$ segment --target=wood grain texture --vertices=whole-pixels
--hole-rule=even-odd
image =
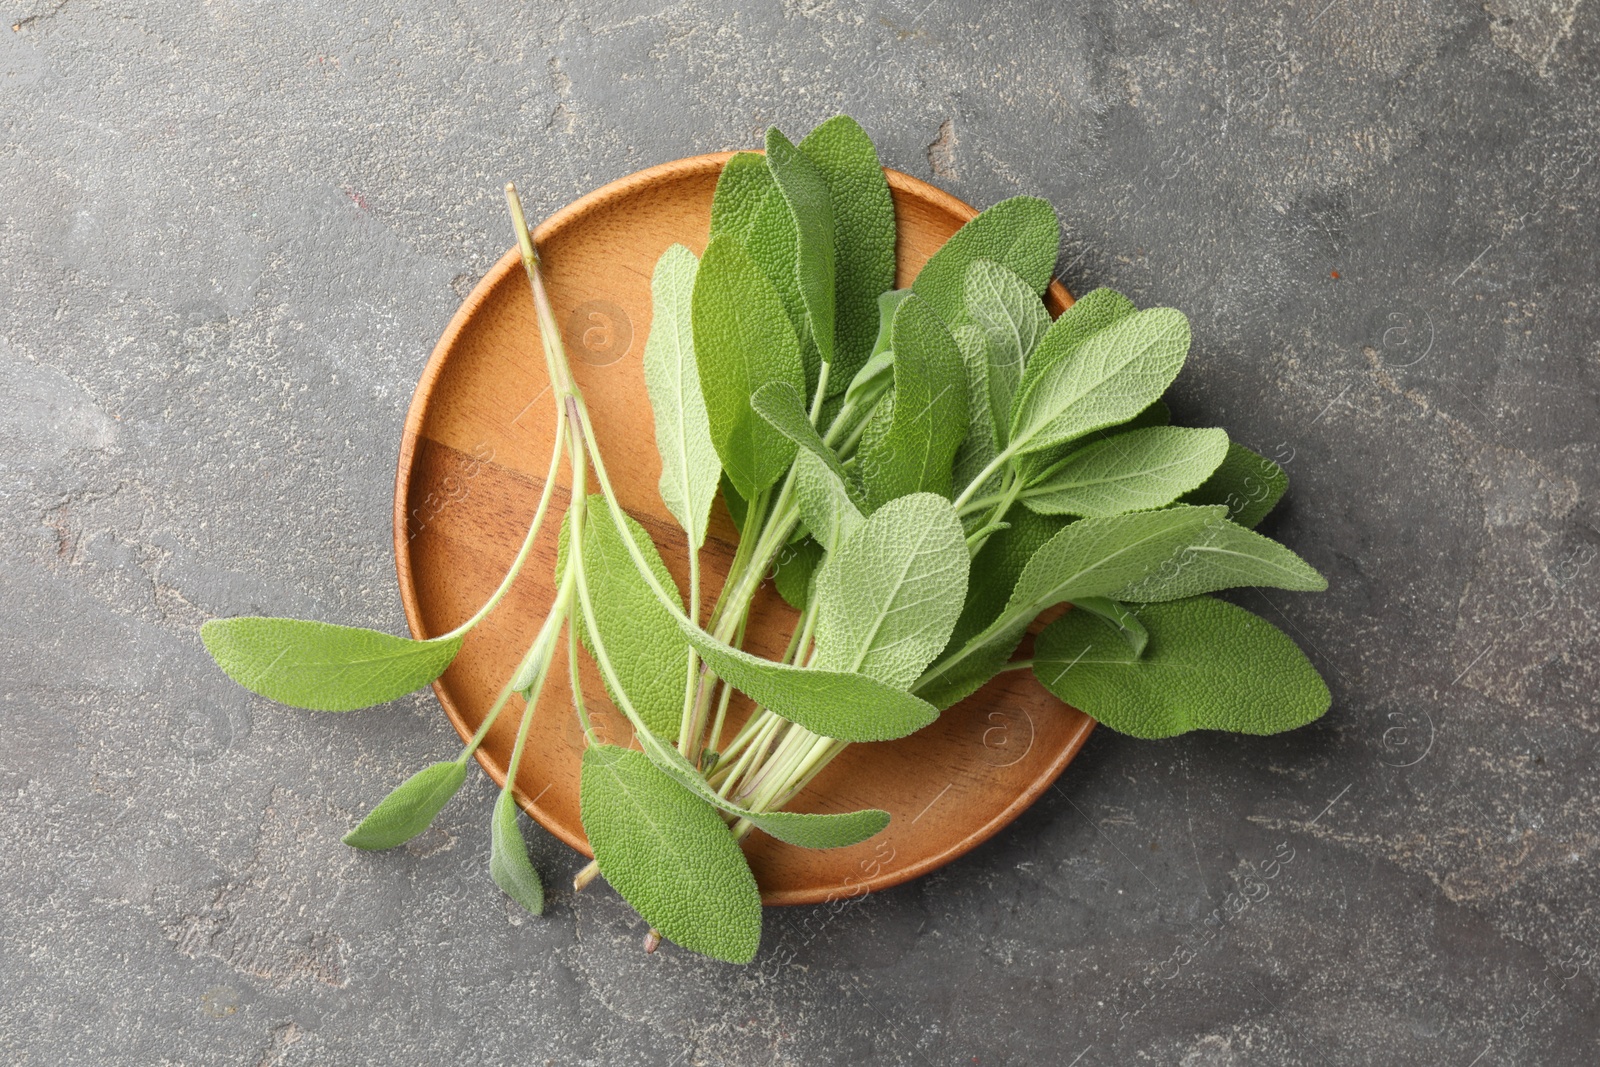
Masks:
[[[424,369],[407,416],[397,471],[394,524],[399,583],[411,631],[419,638],[446,632],[469,616],[495,588],[520,545],[543,483],[556,416],[526,282],[513,249],[491,269],[454,316]],[[961,856],[1011,821],[1053,783],[1093,729],[1092,720],[1046,693],[1025,670],[1003,674],[911,738],[846,749],[790,807],[824,813],[874,806],[889,810],[894,822],[878,837],[848,849],[813,851],[787,846],[756,831],[745,845],[766,904],[800,904],[836,900],[898,884]],[[713,187],[727,152],[659,165],[604,186],[558,212],[535,230],[555,311],[620,499],[651,534],[679,585],[687,588],[685,540],[656,491],[660,471],[641,359],[650,320],[650,276],[657,257],[673,242],[704,250]],[[534,635],[551,600],[558,522],[551,518],[520,581],[495,613],[476,629],[434,690],[463,739],[473,732]],[[578,817],[578,781],[582,736],[571,708],[564,654],[551,670],[516,786],[518,800],[534,819],[577,850],[590,854]],[[889,171],[897,218],[897,285],[907,285],[926,259],[976,211],[914,177]],[[795,615],[768,586],[753,606],[747,648],[769,657],[781,654]],[[736,532],[719,500],[702,557],[704,613],[708,613],[731,561]],[[599,733],[618,744],[629,741],[628,723],[611,708],[595,668],[585,655],[580,669]],[[502,783],[518,725],[514,704],[487,737],[477,757],[491,777]],[[1072,303],[1062,285],[1052,282],[1046,301],[1056,315]],[[570,471],[563,462],[553,517],[565,507]],[[729,716],[735,727],[750,711],[737,698]]]

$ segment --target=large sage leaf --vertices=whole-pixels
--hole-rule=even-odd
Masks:
[[[749,407],[751,394],[767,382],[784,381],[803,393],[806,380],[798,343],[776,290],[736,240],[719,236],[710,242],[697,272],[692,297],[693,340],[698,372],[715,449],[729,478],[745,500],[753,498],[780,478],[794,457],[795,445],[764,421]]]
[[[374,630],[302,620],[259,617],[208,620],[201,628],[201,639],[207,651],[230,678],[252,692],[292,706],[319,711],[348,711],[388,702],[435,680],[449,665],[461,646],[462,636],[419,641],[402,638]]]
[[[928,492],[896,498],[877,510],[831,553],[817,579],[816,667],[862,673],[900,689],[909,688],[946,643],[964,604],[970,562],[960,521],[949,501]]]
[[[1036,291],[1019,275],[992,260],[978,259],[969,266],[965,282],[965,305],[968,318],[982,330],[987,343],[986,393],[995,429],[997,445],[1002,448],[1006,445],[1013,399],[1020,385],[1025,365],[1036,347],[1051,325],[1051,319]]]
[[[658,260],[652,278],[652,321],[643,356],[644,374],[654,416],[656,442],[663,466],[659,486],[664,503],[687,534],[691,549],[698,549],[704,541],[710,506],[721,475],[721,467],[712,437],[694,354],[691,306],[698,261],[686,247],[674,243]]]
[[[404,843],[426,830],[438,813],[460,788],[466,773],[465,763],[447,761],[432,764],[411,776],[389,794],[352,830],[342,839],[345,844],[367,850],[387,849]]]
[[[966,433],[968,419],[966,373],[953,337],[928,303],[915,295],[900,302],[895,314],[893,332],[894,392],[877,407],[857,450],[859,475],[870,507],[876,508],[897,497],[925,490],[949,497],[955,453]]]
[[[677,737],[682,713],[686,643],[673,615],[661,604],[651,586],[640,576],[602,496],[597,494],[589,497],[583,542],[583,563],[594,606],[597,625],[619,680],[647,727],[658,736]],[[635,546],[647,562],[660,588],[668,592],[680,613],[683,605],[675,585],[647,531],[629,516],[626,521]],[[563,574],[570,531],[565,522],[560,532],[556,573]],[[594,652],[593,635],[586,624],[578,630],[584,647]],[[620,700],[608,678],[607,687],[614,703]]]
[[[1192,429],[1166,426],[1142,429],[1107,437],[1070,454],[1051,469],[1040,473],[1021,497],[1028,508],[1041,513],[1097,517],[1162,507],[1203,482],[1220,464],[1229,447],[1226,433],[1219,429]]]
[[[1187,355],[1190,339],[1187,319],[1175,309],[1158,308],[1132,314],[1092,334],[1067,358],[1051,359],[1051,351],[1060,351],[1071,339],[1074,327],[1061,327],[1067,316],[1058,319],[1041,342],[1029,372],[1042,363],[1047,368],[1036,375],[1028,372],[1013,408],[1010,450],[1015,454],[1039,451],[1133,418],[1160,396],[1176,377]]]
[[[511,789],[502,790],[496,802],[492,818],[490,868],[492,879],[505,893],[531,914],[540,915],[544,909],[544,891],[542,882],[528,855],[526,843],[518,826],[518,808]]]
[[[1244,527],[1253,528],[1267,515],[1283,496],[1288,486],[1288,477],[1283,468],[1274,462],[1237,443],[1231,443],[1222,462],[1206,481],[1180,498],[1185,503],[1201,505],[1220,504],[1228,507],[1230,520]]]
[[[878,321],[877,297],[890,289],[894,282],[896,226],[893,200],[874,145],[854,119],[841,115],[820,124],[799,143],[799,149],[819,170],[826,182],[832,205],[835,254],[835,342],[829,389],[830,395],[842,392],[872,352]]]
[[[1175,600],[1224,589],[1248,586],[1265,586],[1300,591],[1322,591],[1328,586],[1324,578],[1294,552],[1273,540],[1224,519],[1208,523],[1202,534],[1168,563],[1112,594],[1119,600],[1142,602]]]
[[[835,274],[834,215],[828,182],[816,165],[773,126],[766,135],[766,163],[795,221],[797,241],[795,275],[806,317],[805,333],[814,345],[822,363],[833,363],[835,342]]]
[[[1200,728],[1254,734],[1269,734],[1295,728],[1318,718],[1330,707],[1331,695],[1317,671],[1293,641],[1268,622],[1234,605],[1205,596],[1142,607],[1138,615],[1150,638],[1140,658],[1109,621],[1076,609],[1046,628],[1035,643],[1034,674],[1061,699],[1116,731],[1142,738],[1164,738]]]
[[[684,948],[732,963],[746,963],[754,957],[760,941],[761,909],[759,890],[742,851],[714,809],[660,771],[643,753],[608,745],[594,745],[584,751],[580,781],[580,817],[602,874],[654,929]]]
[[[969,266],[978,259],[990,259],[1021,276],[1037,295],[1043,293],[1053,273],[1060,241],[1058,223],[1053,208],[1044,200],[1020,195],[997,203],[963,225],[924,265],[911,287],[953,328],[965,320],[964,286]]]

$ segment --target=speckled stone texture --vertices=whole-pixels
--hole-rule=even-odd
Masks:
[[[1576,0],[1034,3],[931,0],[541,4],[0,2],[0,1060],[10,1064],[775,1064],[1590,1065],[1600,1060],[1600,915],[1597,911],[1600,349],[1600,5]],[[468,288],[510,243],[498,187],[514,177],[539,215],[633,169],[697,152],[748,146],[774,121],[796,136],[841,109],[863,121],[888,162],[982,206],[1017,192],[1048,196],[1063,217],[1061,277],[1076,292],[1102,283],[1191,314],[1196,344],[1174,408],[1190,424],[1220,424],[1290,469],[1291,495],[1267,527],[1331,577],[1329,594],[1241,597],[1303,642],[1336,694],[1325,721],[1276,740],[1199,736],[1148,744],[1098,732],[1053,791],[997,839],[933,876],[843,907],[769,911],[762,956],[746,970],[640,946],[645,927],[608,888],[564,889],[580,860],[548,837],[529,834],[554,893],[547,919],[523,918],[486,873],[491,786],[478,774],[430,832],[395,854],[362,855],[338,843],[355,818],[405,774],[454,750],[453,734],[428,693],[348,716],[297,713],[249,696],[211,667],[196,634],[207,617],[262,611],[402,629],[392,564],[389,497],[403,412],[430,347]]]

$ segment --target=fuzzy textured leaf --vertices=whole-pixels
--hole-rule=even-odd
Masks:
[[[904,495],[925,491],[950,496],[954,456],[965,436],[968,422],[966,372],[954,339],[927,302],[914,295],[902,301],[895,313],[893,332],[894,392],[877,407],[857,449],[858,470],[870,509]]]
[[[1288,474],[1276,463],[1237,443],[1230,443],[1226,455],[1214,473],[1203,483],[1180,498],[1185,503],[1201,505],[1221,504],[1228,507],[1230,520],[1245,528],[1254,528],[1272,510],[1288,488]]]
[[[1040,296],[1052,277],[1060,241],[1058,222],[1053,208],[1045,200],[1021,195],[997,203],[963,225],[923,266],[911,288],[932,305],[934,311],[953,329],[965,319],[964,285],[969,266],[978,259],[990,259],[1016,273]]]
[[[603,877],[663,936],[688,949],[726,962],[745,963],[753,958],[759,945],[761,921],[759,889],[741,850],[715,809],[660,771],[643,753],[608,745],[594,745],[584,751],[580,781],[580,816]]]
[[[1053,694],[1116,731],[1142,738],[1163,738],[1202,728],[1265,735],[1299,727],[1323,715],[1332,699],[1318,672],[1292,640],[1268,622],[1234,605],[1205,596],[1143,607],[1138,614],[1150,637],[1142,658],[1137,656],[1111,623],[1091,613],[1073,611],[1046,628],[1036,641],[1034,673]]]
[[[872,352],[878,324],[877,297],[893,287],[895,264],[896,215],[887,181],[872,141],[854,120],[841,114],[814,128],[797,146],[824,176],[832,204],[835,254],[835,340],[829,394],[841,393]]]
[[[600,494],[589,497],[583,542],[583,562],[596,613],[598,628],[620,681],[648,728],[659,736],[677,737],[682,712],[686,642],[672,614],[664,608],[649,585],[642,579]],[[681,596],[647,531],[630,517],[626,520],[635,545],[648,563],[659,585],[682,607]],[[565,522],[560,532],[556,573],[563,573],[570,532]],[[593,636],[586,624],[578,630],[584,646],[593,653]],[[618,697],[608,682],[607,687],[614,703]]]
[[[532,915],[541,915],[544,905],[544,891],[542,882],[528,855],[526,843],[518,826],[518,808],[511,790],[505,789],[498,796],[492,818],[490,868],[492,879],[510,897]]]
[[[240,617],[207,621],[201,628],[201,639],[208,652],[226,674],[246,689],[284,704],[316,711],[348,711],[388,702],[434,681],[450,664],[462,644],[461,636],[417,641],[372,630],[303,620],[262,617]]]
[[[824,547],[830,550],[862,521],[859,493],[834,452],[822,440],[808,419],[801,396],[786,383],[769,383],[752,396],[752,407],[777,430],[799,446],[794,469],[796,502],[806,526]]]
[[[722,472],[712,436],[694,353],[691,306],[698,259],[683,245],[674,244],[658,259],[652,278],[652,321],[643,356],[645,379],[654,417],[655,436],[662,464],[659,488],[664,503],[687,534],[691,548],[698,549],[704,541],[709,512]]]
[[[1110,598],[1090,597],[1080,597],[1073,601],[1073,609],[1092,613],[1112,625],[1128,644],[1135,658],[1142,654],[1148,643],[1148,632],[1135,613],[1126,606]]]
[[[823,363],[833,363],[835,342],[835,222],[828,182],[817,166],[774,126],[766,135],[766,162],[796,224],[795,275],[806,317],[806,328],[801,335],[809,337]]]
[[[781,597],[797,611],[804,611],[809,601],[812,579],[824,559],[824,549],[814,538],[807,536],[780,549],[774,579],[774,584]]]
[[[794,457],[795,445],[773,429],[750,408],[750,395],[769,382],[786,382],[803,393],[806,379],[798,342],[774,287],[735,240],[722,236],[712,240],[703,257],[693,286],[692,309],[694,349],[714,447],[730,480],[746,500],[771,486],[785,471]]]
[[[367,850],[387,849],[404,843],[426,830],[438,813],[462,786],[466,772],[466,765],[453,761],[430,764],[407,779],[382,800],[360,823],[343,838],[344,844]]]
[[[910,687],[947,642],[964,604],[970,562],[960,521],[948,500],[930,493],[917,493],[893,500],[875,512],[831,553],[817,579],[817,668],[864,673],[902,690]]]
[[[1135,313],[1091,334],[1067,359],[1050,359],[1051,352],[1059,351],[1074,328],[1061,326],[1065,315],[1050,327],[1029,370],[1043,361],[1047,368],[1036,375],[1028,374],[1013,409],[1010,447],[1016,454],[1039,451],[1133,418],[1160,396],[1181,370],[1191,341],[1187,319],[1175,309],[1157,308]]]
[[[1051,324],[1051,319],[1038,295],[1023,278],[992,260],[980,259],[970,264],[965,283],[965,305],[968,318],[981,329],[987,342],[986,394],[998,446],[1002,448],[1007,444],[1013,399],[1020,385],[1026,363]]]
[[[1215,470],[1227,452],[1228,438],[1221,429],[1192,429],[1167,426],[1147,428],[1104,438],[1072,453],[1026,488],[1022,498],[1028,508],[1041,513],[1098,517],[1163,507],[1202,483]]]
[[[1167,564],[1113,593],[1116,599],[1140,602],[1169,601],[1225,589],[1248,586],[1266,586],[1298,591],[1320,591],[1327,588],[1326,580],[1297,554],[1277,542],[1224,519],[1208,523],[1200,535]]]

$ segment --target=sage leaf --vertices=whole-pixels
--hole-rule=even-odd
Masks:
[[[900,304],[913,293],[908,289],[888,290],[881,292],[876,301],[878,312],[878,330],[871,354],[872,358],[892,348],[892,336],[893,318]]]
[[[580,780],[580,817],[602,874],[630,905],[660,934],[689,950],[732,963],[747,963],[755,956],[760,941],[761,907],[758,887],[740,848],[713,808],[661,772],[643,753],[608,745],[594,745],[584,751]]]
[[[303,620],[262,617],[240,617],[210,620],[201,627],[201,639],[208,653],[229,677],[248,690],[285,704],[316,711],[348,711],[385,703],[434,681],[450,664],[461,646],[462,636],[416,641],[368,629]]]
[[[383,799],[360,823],[342,838],[345,844],[367,850],[382,850],[402,844],[423,832],[464,783],[466,765],[453,760],[429,765],[408,778]]]
[[[991,260],[979,259],[971,263],[966,276],[964,294],[967,317],[981,328],[987,341],[987,361],[986,390],[999,448],[1006,445],[1013,399],[1020,384],[1026,362],[1051,324],[1051,319],[1036,291],[1016,273]]]
[[[1021,497],[1028,508],[1041,513],[1099,517],[1162,507],[1203,483],[1222,461],[1228,449],[1227,434],[1219,429],[1192,429],[1166,426],[1142,429],[1111,436],[1076,450],[1052,468],[1037,475],[1037,482],[1028,486]]]
[[[1168,563],[1113,593],[1117,599],[1140,602],[1175,600],[1224,589],[1248,586],[1266,586],[1298,591],[1320,591],[1326,589],[1327,581],[1297,554],[1277,542],[1224,519],[1207,523],[1203,532]]]
[[[518,825],[518,808],[511,789],[502,790],[496,802],[492,818],[490,868],[492,878],[505,893],[532,915],[541,915],[544,905],[544,891],[542,882],[529,857],[525,840]]]
[[[999,433],[990,400],[989,381],[990,343],[981,326],[969,322],[957,327],[952,333],[962,358],[967,384],[968,429],[954,460],[952,486],[965,489],[999,455]],[[980,497],[998,492],[1004,473],[996,469],[974,493]],[[975,522],[983,517],[979,514],[973,516]]]
[[[692,295],[693,345],[713,443],[730,480],[745,499],[751,499],[774,483],[787,470],[796,447],[750,409],[750,396],[769,381],[789,382],[798,392],[805,389],[805,372],[801,362],[798,342],[774,287],[736,241],[722,236],[710,242],[697,272]]]
[[[953,337],[928,303],[915,295],[902,301],[895,313],[893,332],[894,392],[874,411],[857,451],[858,470],[870,509],[899,497],[924,490],[949,497],[955,453],[965,436],[968,422],[966,373]]]
[[[830,550],[862,521],[860,494],[834,452],[823,442],[806,415],[803,398],[788,383],[774,382],[762,387],[751,399],[752,408],[777,430],[799,446],[793,473],[797,505],[807,526],[823,547]]]
[[[1073,601],[1073,609],[1089,612],[1112,624],[1127,642],[1135,658],[1142,654],[1148,643],[1148,632],[1137,616],[1124,605],[1108,598],[1092,597],[1081,597]]]
[[[897,498],[877,510],[830,554],[817,578],[818,609],[816,635],[816,667],[862,673],[900,689],[908,689],[946,644],[960,614],[965,598],[970,561],[960,520],[948,500],[927,492]]]
[[[1135,417],[1166,390],[1180,371],[1189,349],[1190,333],[1187,319],[1175,309],[1158,308],[1136,313],[1090,335],[1068,359],[1050,359],[1051,350],[1059,351],[1073,330],[1061,327],[1065,314],[1048,331],[1029,370],[1042,363],[1048,368],[1036,376],[1027,374],[1013,410],[1010,449],[1017,454],[1042,450]]]
[[[936,719],[938,710],[924,700],[861,673],[779,664],[726,645],[681,617],[678,626],[715,674],[759,704],[818,735],[850,742],[893,740],[922,728]]]
[[[807,331],[823,363],[832,364],[834,357],[835,325],[835,224],[828,182],[816,165],[774,126],[766,134],[766,163],[796,223],[796,279],[806,315]]]
[[[1141,658],[1120,638],[1114,625],[1095,615],[1072,611],[1045,629],[1035,643],[1034,673],[1043,685],[1060,698],[1116,731],[1142,738],[1165,738],[1199,728],[1265,735],[1295,728],[1319,718],[1330,707],[1331,695],[1317,671],[1293,641],[1268,622],[1232,604],[1203,596],[1141,608],[1140,619],[1149,632],[1149,643]]]
[[[809,602],[812,580],[824,557],[824,548],[812,537],[808,536],[780,550],[774,576],[774,584],[781,597],[795,610],[804,612]]]
[[[801,848],[824,849],[847,847],[868,839],[887,828],[891,820],[889,812],[878,809],[864,809],[852,812],[833,814],[817,814],[780,811],[746,815],[758,828],[781,841]]]
[[[841,393],[872,352],[878,324],[878,296],[891,289],[894,281],[896,228],[893,200],[877,152],[866,132],[851,118],[841,114],[814,128],[797,146],[825,179],[832,207],[834,230],[835,310],[834,353],[828,393]]]
[[[911,288],[931,304],[934,310],[952,329],[965,320],[964,287],[969,266],[978,259],[990,259],[1016,273],[1039,295],[1043,293],[1053,273],[1060,241],[1059,228],[1055,212],[1048,202],[1034,197],[1018,196],[997,203],[964,224],[923,266]]]
[[[590,496],[583,541],[584,575],[593,594],[596,624],[619,680],[648,729],[659,736],[677,737],[683,705],[686,642],[675,620],[637,570],[601,495]],[[669,592],[681,612],[681,596],[646,529],[627,516],[628,531],[661,588]],[[564,523],[559,534],[556,574],[564,573],[570,533],[569,524]],[[578,631],[585,648],[594,653],[594,638],[586,622]],[[614,703],[621,702],[608,677],[606,687]]]
[[[719,488],[730,517],[737,529],[743,530],[746,523],[748,508],[748,503],[733,485],[725,471],[719,481]]]
[[[1288,474],[1276,463],[1237,443],[1231,443],[1222,462],[1206,481],[1180,498],[1185,503],[1201,505],[1221,504],[1229,508],[1229,519],[1242,527],[1253,528],[1268,514],[1283,496],[1288,486]]]
[[[1113,290],[1102,287],[1085,294],[1053,321],[1024,369],[1024,375],[1017,391],[1029,390],[1041,377],[1054,372],[1055,365],[1070,360],[1090,337],[1136,313],[1138,308],[1128,298]]]
[[[655,435],[662,466],[659,488],[664,503],[687,534],[691,550],[698,549],[704,542],[710,506],[723,471],[713,442],[695,357],[690,309],[698,260],[686,247],[674,243],[658,259],[652,278],[652,321],[643,356],[645,380],[654,416]]]

